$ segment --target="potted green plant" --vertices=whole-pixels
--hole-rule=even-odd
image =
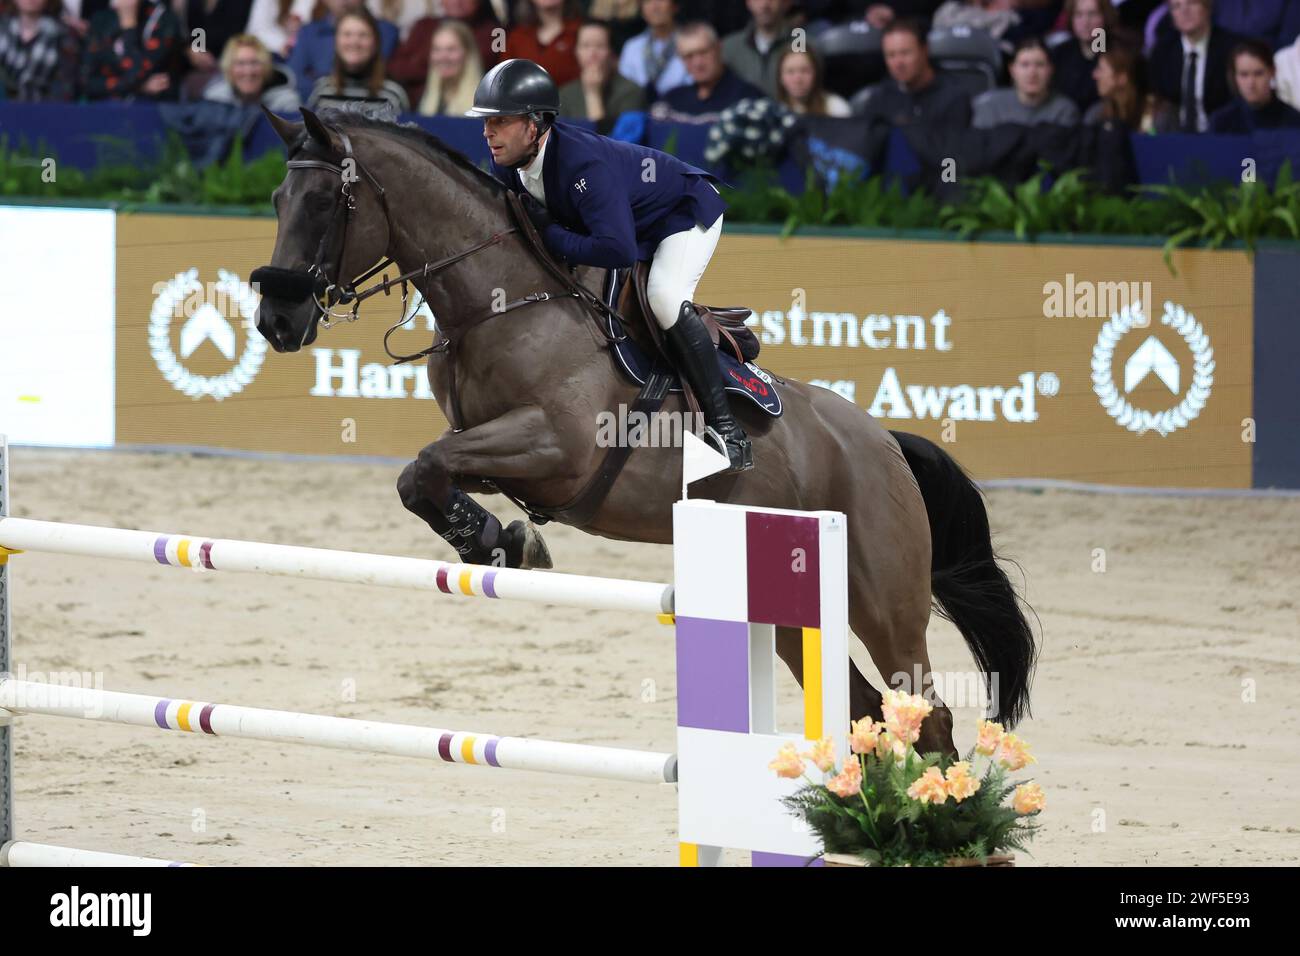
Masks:
[[[1044,794],[1036,782],[1016,783],[1008,776],[1036,761],[1025,743],[993,721],[981,722],[978,740],[964,760],[941,754],[919,755],[914,749],[923,719],[934,709],[922,696],[890,690],[884,695],[882,724],[867,720],[853,722],[849,739],[850,753],[839,767],[832,739],[816,741],[809,753],[799,753],[792,743],[785,745],[770,766],[779,776],[807,779],[807,785],[782,801],[792,812],[802,817],[822,841],[827,866],[1013,866],[1014,850],[1024,850],[1037,830],[1034,819],[1044,808]],[[805,760],[824,775],[820,783],[808,776]]]

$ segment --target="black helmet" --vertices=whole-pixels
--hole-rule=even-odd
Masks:
[[[506,60],[495,66],[482,77],[475,92],[473,106],[465,115],[471,117],[480,117],[506,115],[559,114],[559,93],[554,81],[545,69],[532,61],[517,58]],[[533,118],[542,119],[540,115]]]

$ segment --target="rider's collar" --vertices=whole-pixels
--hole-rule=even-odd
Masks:
[[[517,168],[522,176],[535,181],[541,181],[544,168],[544,156],[554,128],[547,130],[542,137],[536,154],[530,162]]]

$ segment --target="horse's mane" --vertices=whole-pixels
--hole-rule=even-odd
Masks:
[[[413,123],[401,123],[375,118],[356,111],[337,109],[326,109],[319,114],[320,119],[325,123],[347,129],[359,129],[389,135],[406,143],[433,161],[440,158],[449,160],[455,165],[474,175],[497,196],[503,195],[507,188],[494,176],[471,161],[465,154]]]

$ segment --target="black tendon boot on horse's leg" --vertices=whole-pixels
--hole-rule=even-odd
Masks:
[[[444,514],[451,530],[443,536],[457,552],[463,562],[512,568],[551,568],[551,558],[543,540],[530,524],[518,520],[503,528],[499,520],[461,490],[453,486]]]
[[[715,347],[704,324],[689,301],[683,301],[677,321],[666,331],[666,337],[675,352],[682,371],[699,401],[708,427],[716,434],[718,450],[729,458],[731,465],[723,474],[745,471],[754,467],[752,449],[748,437],[731,412],[719,370]]]
[[[464,562],[515,568],[551,568],[551,557],[543,539],[529,523],[516,520],[503,530],[499,521],[459,489],[453,486],[446,509],[440,507],[417,486],[416,477],[417,465],[413,462],[404,469],[397,483],[397,488],[404,507],[424,520],[432,530],[449,543]]]

